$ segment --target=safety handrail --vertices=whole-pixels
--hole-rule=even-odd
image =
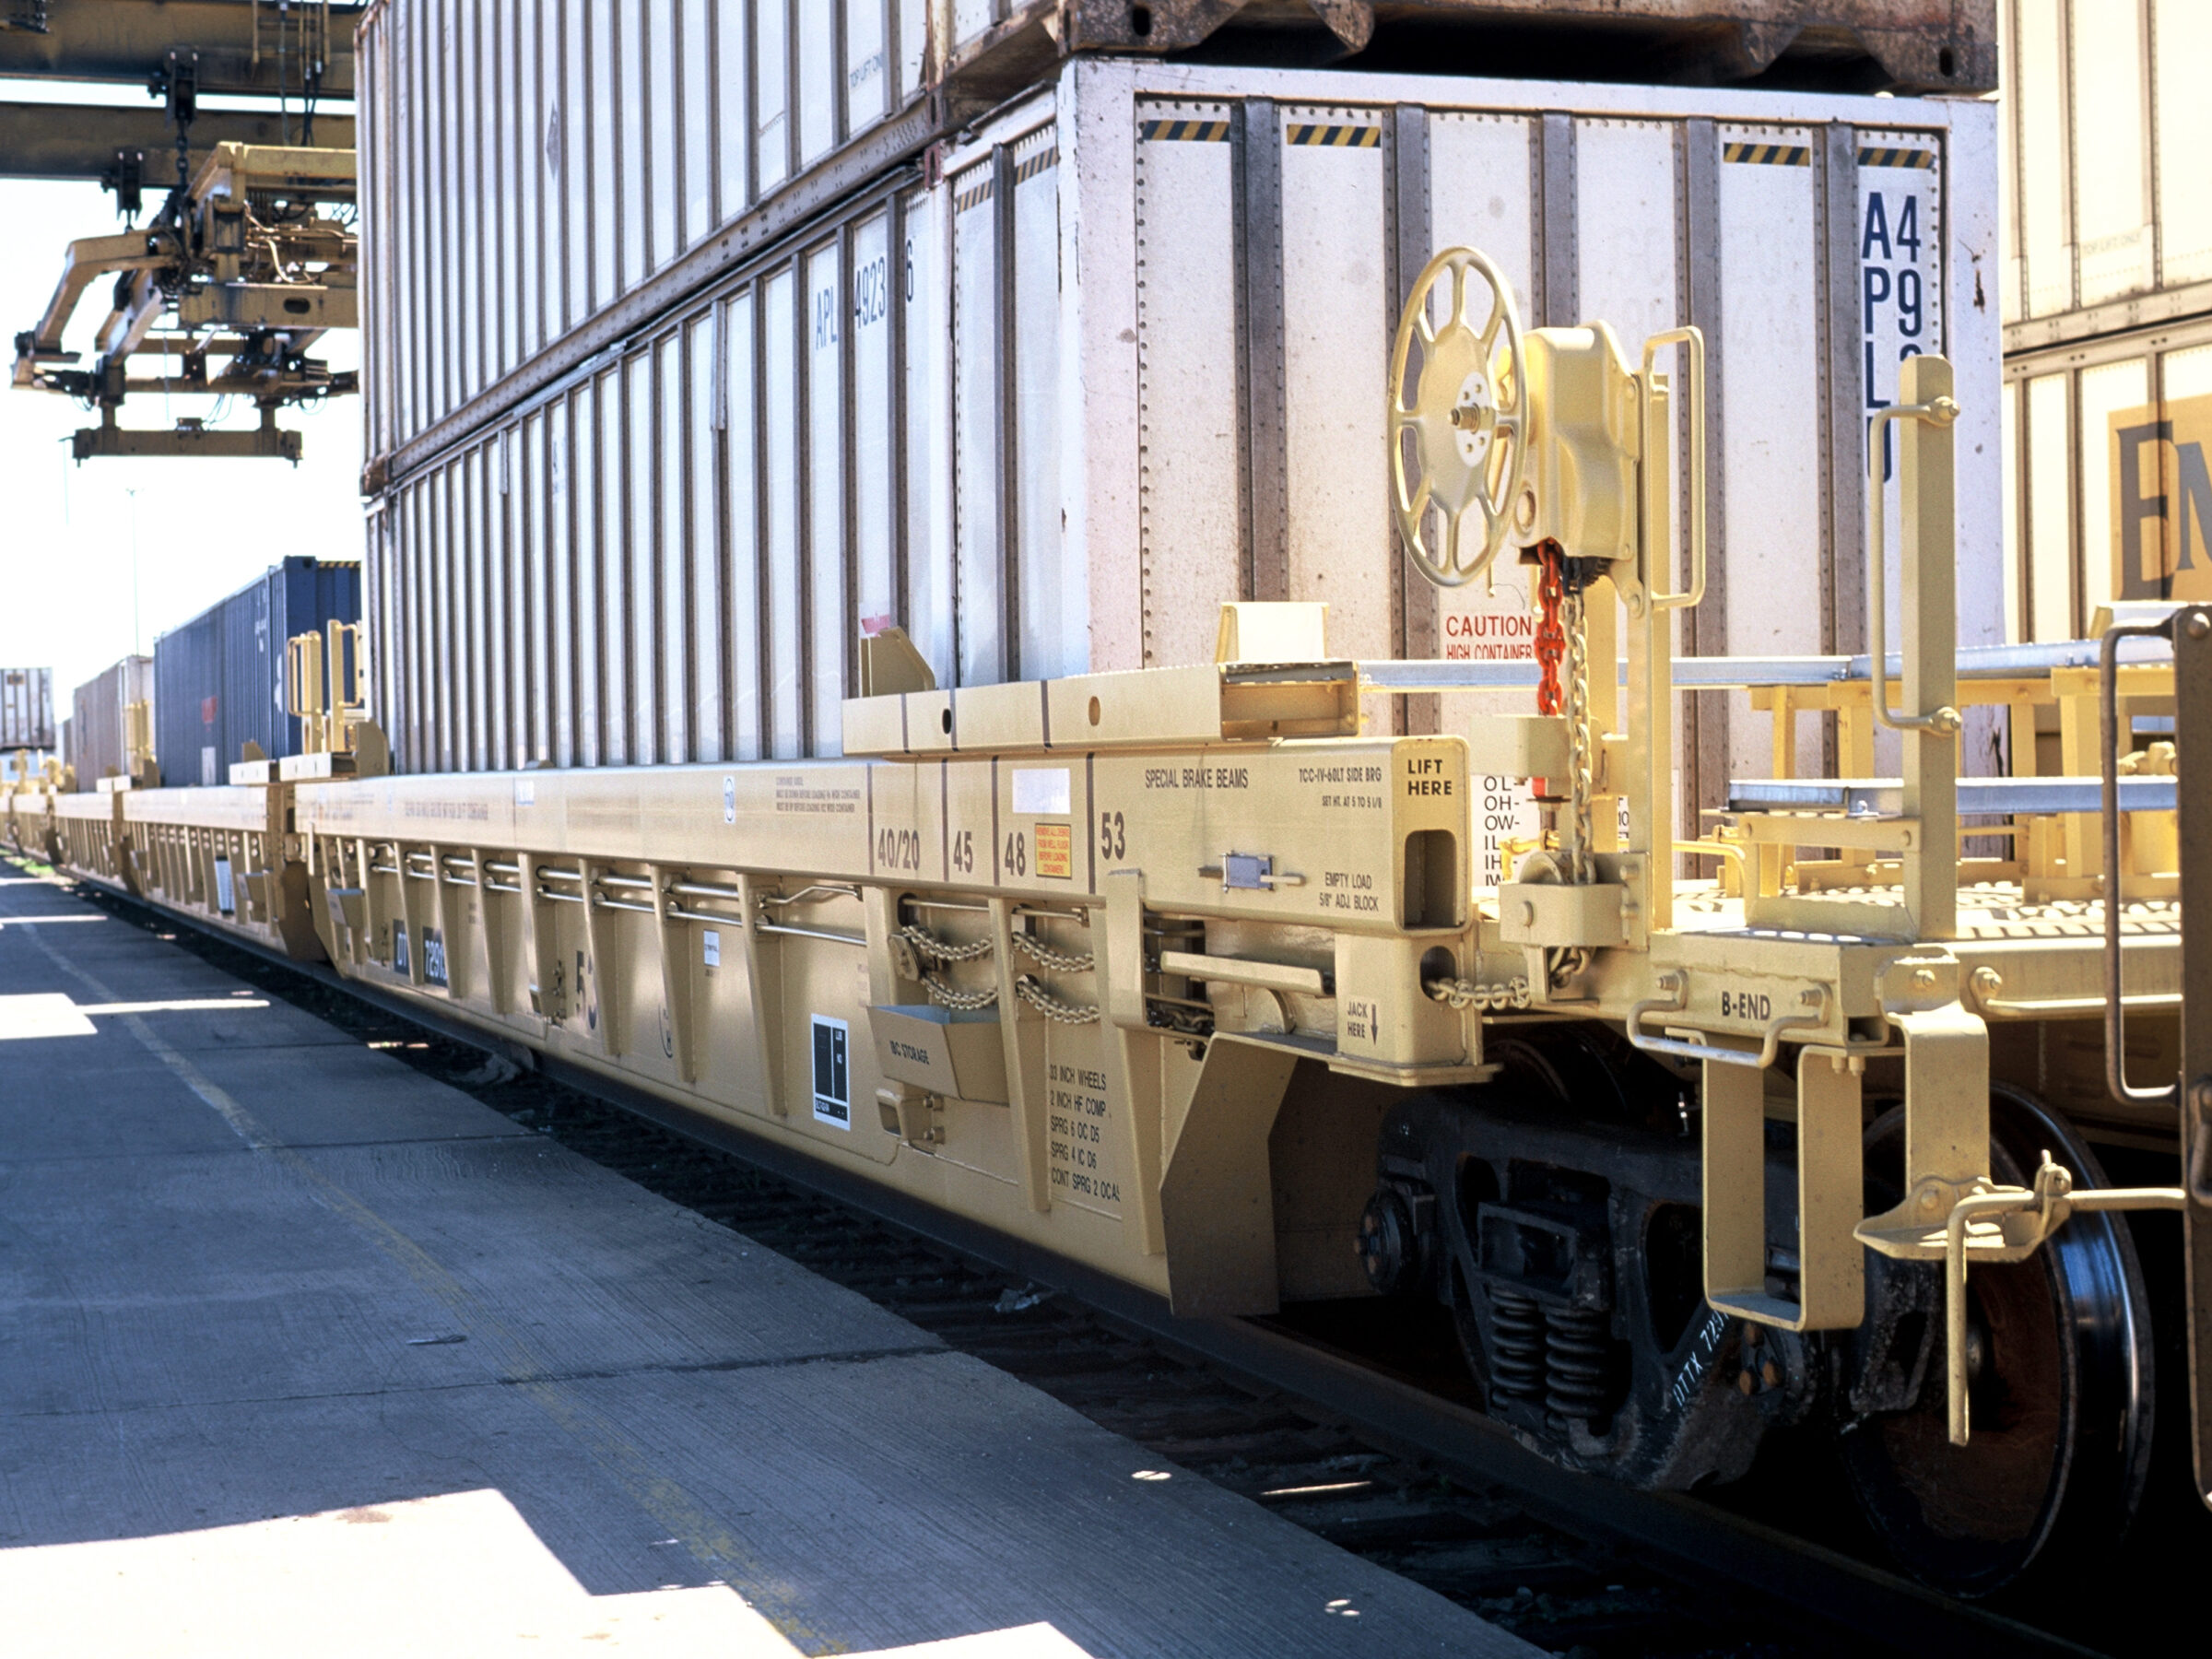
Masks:
[[[1966,982],[1982,1011],[2004,1019],[2046,1019],[2074,1013],[2102,1013],[2102,995],[2092,997],[2009,997],[2004,994],[2004,974],[1983,963]],[[2124,997],[2124,1006],[2142,1013],[2182,1006],[2180,991],[2142,991],[2132,997]]]
[[[2118,643],[2126,637],[2156,636],[2172,640],[2172,616],[2154,624],[2113,626],[2101,637],[2099,665],[2103,903],[2103,1006],[2106,1079],[2110,1095],[2121,1104],[2170,1105],[2179,1101],[2179,1081],[2149,1089],[2129,1085],[2124,1075],[2121,935],[2122,887],[2120,868],[2117,680]]]
[[[1670,995],[1641,1000],[1630,1006],[1625,1028],[1631,1045],[1642,1051],[1677,1057],[1748,1066],[1762,1070],[1775,1064],[1784,1031],[1820,1026],[1826,1023],[1827,993],[1823,987],[1811,987],[1800,992],[1800,1006],[1810,1009],[1806,1013],[1776,1015],[1764,1027],[1759,1050],[1751,1051],[1648,1033],[1641,1030],[1641,1022],[1650,1013],[1682,1013],[1688,1008],[1688,974],[1672,971],[1659,975],[1655,982]]]
[[[1868,508],[1869,659],[1873,708],[1878,722],[1899,731],[1920,730],[1956,734],[1964,724],[1957,709],[1947,706],[1923,714],[1906,714],[1891,710],[1888,700],[1886,630],[1886,524],[1883,474],[1887,426],[1894,421],[1915,418],[1947,428],[1957,420],[1960,408],[1954,399],[1942,395],[1926,403],[1894,406],[1877,411],[1868,432]]]
[[[1653,418],[1656,402],[1650,393],[1658,351],[1674,345],[1687,346],[1689,359],[1688,526],[1691,577],[1688,588],[1679,593],[1662,592],[1658,573],[1647,569],[1643,578],[1653,609],[1694,608],[1702,601],[1707,585],[1706,378],[1705,343],[1700,328],[1687,325],[1652,335],[1644,343],[1641,381],[1645,393],[1640,403],[1640,452],[1645,462],[1642,468],[1645,525],[1643,544],[1647,549],[1666,545],[1654,532],[1665,520],[1666,480],[1648,463],[1654,448]]]
[[[287,713],[295,718],[311,718],[322,714],[322,685],[321,636],[311,631],[287,639]]]

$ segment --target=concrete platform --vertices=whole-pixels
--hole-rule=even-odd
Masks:
[[[136,928],[107,919],[55,885],[0,884],[0,1587],[11,1655],[594,1653],[755,1656],[915,1649],[946,1659],[1142,1655],[1534,1654],[1472,1615],[1192,1476],[1137,1480],[1158,1459],[857,1296],[661,1199]]]

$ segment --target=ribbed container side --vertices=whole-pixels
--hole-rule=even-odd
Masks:
[[[53,750],[57,741],[52,690],[51,668],[0,668],[0,749]]]
[[[1724,82],[1755,75],[1823,77],[1837,86],[1981,90],[1994,85],[1994,0],[1703,0],[1688,17],[1678,0],[1406,0],[1388,7],[1272,6],[1267,28],[1236,29],[1241,7],[1207,0],[1160,0],[1139,6],[1049,0],[641,0],[546,6],[394,0],[367,13],[358,38],[367,453],[371,479],[467,437],[514,401],[611,345],[890,166],[1058,73],[1074,53],[1206,50],[1218,58],[1324,61],[1357,49],[1417,68],[1449,59],[1524,73]],[[1819,49],[1801,60],[1769,61],[1802,36]]]
[[[932,0],[627,0],[622,4],[547,6],[389,5],[368,18],[359,36],[364,287],[371,312],[364,377],[371,455],[382,454],[460,409],[562,335],[621,303],[674,262],[914,103],[924,90]]]
[[[123,775],[128,771],[127,708],[130,703],[152,700],[155,661],[149,655],[126,656],[73,691],[68,760],[75,769],[78,791],[94,791],[101,776]]]
[[[1523,572],[1440,595],[1406,569],[1387,504],[1385,369],[1397,312],[1432,251],[1464,241],[1499,260],[1532,324],[1609,320],[1635,359],[1646,336],[1686,322],[1707,331],[1712,581],[1685,648],[1766,654],[1864,648],[1864,440],[1868,411],[1894,399],[1901,358],[1940,348],[1959,364],[1960,638],[1984,643],[1999,629],[1998,332],[1967,250],[1989,245],[1997,212],[1994,109],[1973,102],[1204,68],[1089,59],[947,152],[934,179],[900,172],[374,501],[369,545],[378,712],[409,771],[750,759],[833,752],[863,629],[900,623],[947,685],[1211,660],[1220,599],[1324,599],[1334,652],[1354,657],[1534,655]],[[1684,740],[1686,801],[1771,766],[1771,716],[1700,708]],[[1479,706],[1455,699],[1370,712],[1418,725]]]
[[[2212,602],[2212,310],[2207,314],[2154,328],[2007,359],[2004,406],[2005,507],[2006,519],[2006,616],[2008,640],[2039,641],[2091,637],[2115,605]]]
[[[360,617],[361,566],[358,563],[288,557],[253,582],[157,641],[154,655],[157,750],[165,784],[221,784],[249,741],[272,759],[300,752],[299,720],[288,713],[287,641],[303,632],[321,631],[327,621],[356,622]]]
[[[2011,640],[2076,639],[2095,630],[2101,611],[2117,603],[2212,600],[2212,193],[2202,187],[2203,158],[2212,147],[2212,107],[2200,84],[2212,53],[2212,7],[2184,0],[2076,0],[2070,6],[2006,0],[2005,99],[2001,115],[2006,194],[2000,297],[2006,326],[2006,623]]]

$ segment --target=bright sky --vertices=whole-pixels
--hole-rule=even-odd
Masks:
[[[135,648],[150,652],[158,633],[189,619],[288,554],[353,559],[361,558],[361,406],[358,395],[282,412],[279,424],[304,434],[304,459],[297,468],[280,460],[69,460],[68,439],[77,428],[98,425],[98,413],[59,394],[13,390],[0,378],[0,665],[53,668],[57,720],[68,714],[70,690]],[[14,335],[37,324],[59,279],[66,242],[122,229],[112,198],[93,184],[0,181],[0,342],[12,367]],[[215,399],[133,394],[120,412],[124,426],[166,429],[180,416],[210,416]],[[112,286],[103,278],[81,300],[65,345],[86,351]],[[335,371],[359,367],[358,335],[348,331],[325,335],[317,353]],[[222,426],[254,426],[259,412],[234,400]],[[0,80],[0,98],[27,100],[45,90]],[[148,187],[149,214],[164,197]],[[126,88],[95,95],[123,100]]]

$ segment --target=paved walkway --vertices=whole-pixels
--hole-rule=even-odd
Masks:
[[[1135,1480],[1156,1458],[853,1293],[628,1182],[291,1006],[269,1001],[192,955],[0,864],[0,1567],[11,1655],[647,1653],[771,1657],[902,1648],[968,1656],[1533,1654],[1474,1616],[1193,1477]]]

